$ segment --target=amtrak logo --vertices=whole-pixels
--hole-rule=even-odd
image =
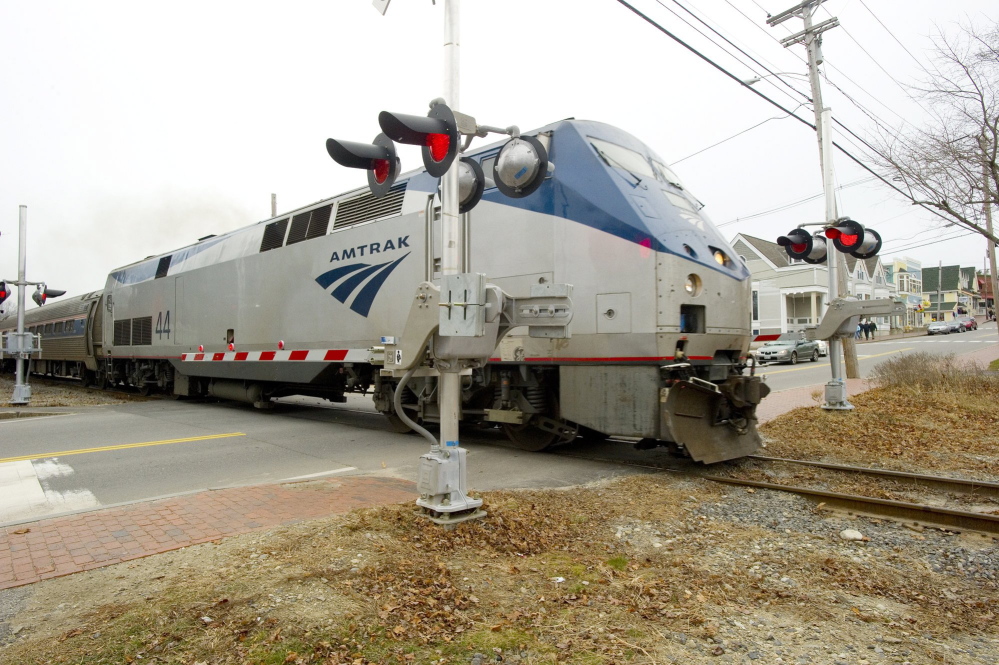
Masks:
[[[363,317],[367,317],[374,299],[384,282],[393,271],[410,253],[396,260],[375,265],[359,263],[338,267],[322,274],[314,280],[323,288],[327,289],[339,281],[341,282],[330,294],[344,305],[356,290],[350,309]]]

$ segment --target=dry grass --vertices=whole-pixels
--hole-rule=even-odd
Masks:
[[[134,576],[115,576],[112,568],[91,581],[95,602],[17,643],[0,656],[12,663],[368,663],[467,663],[472,653],[527,653],[529,663],[688,662],[690,653],[670,637],[679,631],[699,640],[715,637],[729,619],[748,621],[747,616],[779,617],[779,622],[804,625],[848,620],[871,625],[877,634],[911,630],[918,633],[975,635],[993,630],[994,595],[958,577],[947,581],[948,593],[941,595],[939,578],[899,554],[862,562],[837,546],[806,550],[791,563],[786,552],[768,549],[774,535],[758,527],[694,516],[700,505],[725,499],[716,486],[662,476],[642,476],[570,491],[495,492],[486,496],[491,518],[447,531],[431,528],[408,505],[374,509],[276,531],[250,545],[245,537],[174,554],[173,566],[155,568],[152,559],[133,564]],[[87,597],[85,575],[45,583],[38,602]],[[796,588],[747,572],[751,562],[787,570],[803,583]],[[119,578],[129,591],[111,592]],[[270,553],[265,562],[250,555],[259,552]],[[151,584],[144,576],[163,570]]]
[[[940,357],[923,354],[913,354],[881,363],[872,374],[872,384],[877,387],[850,399],[856,410],[847,413],[828,411],[815,407],[797,409],[764,425],[761,430],[768,439],[768,452],[773,455],[877,465],[902,470],[948,471],[983,478],[999,478],[999,410],[995,407],[999,392],[999,376],[991,375],[976,367],[958,366],[952,356]]]

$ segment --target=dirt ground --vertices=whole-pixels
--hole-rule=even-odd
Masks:
[[[991,536],[831,512],[794,495],[719,485],[689,474],[662,472],[562,490],[489,492],[483,495],[489,517],[445,531],[416,516],[413,505],[390,506],[249,534],[0,593],[0,663],[354,663],[747,663],[840,664],[877,663],[996,663],[999,652],[999,542]],[[983,388],[950,386],[912,391],[889,386],[858,396],[850,420],[815,408],[795,410],[764,428],[770,454],[889,466],[981,478],[998,477],[994,383]],[[958,425],[961,437],[941,436]]]

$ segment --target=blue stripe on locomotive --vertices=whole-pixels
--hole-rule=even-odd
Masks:
[[[572,120],[559,122],[541,129],[537,133],[553,131],[550,159],[556,166],[553,176],[547,179],[535,193],[520,199],[509,198],[494,188],[486,191],[483,200],[525,210],[564,218],[661,252],[672,254],[695,262],[739,280],[748,279],[750,272],[732,252],[728,243],[705,217],[704,229],[696,229],[679,215],[662,190],[671,186],[649,177],[637,184],[627,172],[607,165],[599,158],[588,138],[601,139],[632,150],[662,163],[666,163],[635,138],[623,131],[602,123]],[[436,192],[438,180],[424,172],[410,178],[408,187],[414,191]],[[730,267],[722,267],[714,261],[709,245],[724,250],[732,261]],[[481,159],[497,154],[498,148],[491,148],[472,155]],[[683,244],[691,245],[698,255],[690,257]],[[636,197],[648,208],[643,212]],[[678,196],[682,190],[674,189]]]

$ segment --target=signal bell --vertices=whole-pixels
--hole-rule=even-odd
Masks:
[[[446,104],[435,104],[426,117],[381,111],[378,118],[381,129],[391,140],[405,144],[423,146],[422,154],[425,168],[432,177],[443,177],[457,156],[459,150],[460,136],[455,115]]]
[[[326,143],[327,151],[334,161],[343,166],[368,170],[368,183],[373,195],[377,198],[386,195],[400,172],[400,161],[396,154],[395,145],[385,134],[379,134],[371,144],[343,141],[330,138]]]
[[[817,264],[825,261],[827,254],[827,244],[825,239],[820,236],[814,236],[799,227],[791,231],[785,236],[780,236],[777,240],[777,244],[784,247],[789,258],[801,260],[811,264]]]
[[[825,230],[825,235],[832,240],[837,250],[851,255],[859,259],[867,259],[876,256],[882,247],[882,240],[879,234],[872,229],[867,229],[856,221],[849,219],[843,219],[838,221],[836,225]]]
[[[514,198],[526,197],[538,189],[548,173],[549,166],[547,152],[543,145],[536,137],[522,136],[508,141],[500,151],[493,165],[493,178],[497,187],[504,195]]]

